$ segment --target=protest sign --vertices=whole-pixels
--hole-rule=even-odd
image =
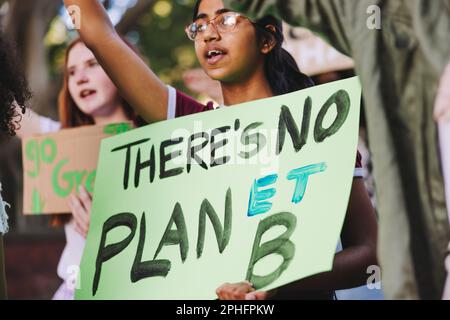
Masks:
[[[257,289],[268,290],[314,274],[330,270],[347,208],[355,164],[361,91],[358,78],[353,78],[292,93],[154,124],[102,141],[95,188],[90,228],[78,278],[77,299],[215,299],[215,291],[222,283],[249,280]]]
[[[24,187],[23,208],[24,214],[49,214],[70,213],[67,203],[67,198],[73,193],[77,193],[80,185],[84,186],[88,192],[93,192],[100,143],[102,139],[131,129],[131,123],[120,123],[103,126],[85,126],[77,128],[65,129],[54,133],[37,135],[23,139],[22,146],[24,177]]]

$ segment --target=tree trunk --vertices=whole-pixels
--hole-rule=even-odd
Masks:
[[[116,30],[120,33],[125,35],[127,33],[135,26],[141,16],[149,11],[149,10],[155,2],[155,0],[138,0],[135,6],[131,7],[126,11],[121,20],[116,26]]]
[[[54,17],[55,17],[61,5],[61,1],[54,0],[24,1],[14,0],[10,2],[9,12],[6,18],[6,31],[18,45],[18,51],[22,58],[31,90],[33,94],[31,105],[36,112],[56,116],[56,106],[52,105],[52,95],[48,70],[47,54],[44,42],[44,38]]]

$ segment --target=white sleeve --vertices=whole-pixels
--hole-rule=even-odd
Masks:
[[[39,116],[39,120],[41,132],[44,133],[49,133],[59,131],[61,128],[61,123],[57,121],[55,121],[49,118],[43,116]]]
[[[167,119],[174,119],[176,114],[176,89],[169,85],[167,85],[168,93],[168,98],[167,115]]]
[[[66,238],[66,245],[61,255],[60,260],[58,264],[57,271],[58,276],[62,279],[66,281],[76,280],[73,276],[77,268],[80,264],[84,249],[86,240],[75,230],[75,222],[73,219],[64,226]]]
[[[354,178],[363,178],[364,176],[364,168],[355,168],[354,171]]]

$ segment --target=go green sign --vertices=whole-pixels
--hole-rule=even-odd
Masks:
[[[94,184],[100,143],[103,138],[131,130],[131,123],[119,123],[102,126],[83,126],[78,128],[66,129],[51,133],[25,138],[23,142],[24,188],[24,212],[30,214],[45,214],[70,213],[67,203],[67,198],[72,194],[76,194],[81,185],[92,194]]]

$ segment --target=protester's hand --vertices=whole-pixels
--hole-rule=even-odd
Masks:
[[[247,281],[231,284],[230,283],[226,283],[220,286],[216,291],[217,296],[221,300],[264,300],[268,298],[268,293],[261,291],[255,291],[251,283]]]
[[[253,291],[255,292],[251,292],[247,294],[246,293],[245,300],[267,300],[269,297],[269,292],[265,291]]]
[[[245,300],[245,296],[249,293],[255,291],[255,289],[253,288],[251,283],[247,281],[243,281],[245,282],[236,283],[230,284],[232,283],[226,283],[217,288],[216,293],[219,299],[222,300]]]
[[[84,187],[79,187],[79,195],[71,194],[69,201],[69,206],[71,209],[74,218],[75,224],[75,230],[86,239],[89,228],[90,222],[90,218],[92,203],[92,198],[90,194],[86,190]]]
[[[436,122],[441,123],[445,122],[450,123],[450,62],[449,62],[440,80],[440,83],[434,110],[434,118]]]

